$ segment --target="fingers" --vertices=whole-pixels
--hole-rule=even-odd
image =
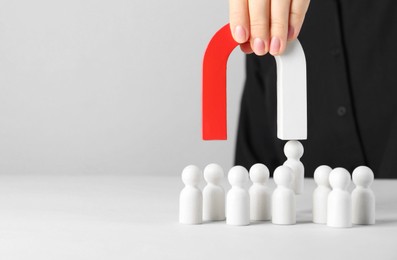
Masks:
[[[292,40],[297,38],[301,29],[305,16],[309,6],[310,0],[292,0],[291,4],[289,20],[289,25],[288,40]]]
[[[279,55],[283,53],[287,44],[287,40],[295,39],[298,35],[301,29],[310,1],[311,0],[229,0],[230,8],[230,27],[234,40],[239,43],[243,52],[248,53],[255,52],[256,55],[264,55],[268,52],[273,55]]]
[[[249,0],[248,7],[249,7],[250,23],[250,42],[251,48],[255,53],[257,55],[264,55],[268,52],[269,48],[269,37],[270,35],[269,30],[269,26],[270,0]]]
[[[269,53],[273,55],[278,55],[282,53],[285,49],[287,40],[289,20],[289,16],[291,0],[272,0],[271,5],[271,12],[270,23],[271,25],[270,29],[271,37]]]
[[[249,38],[249,18],[248,5],[247,0],[229,0],[229,9],[230,23],[230,27],[233,37],[235,41],[241,44],[247,42]]]

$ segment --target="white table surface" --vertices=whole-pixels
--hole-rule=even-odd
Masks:
[[[355,226],[349,229],[337,229],[311,223],[311,194],[315,186],[311,179],[305,180],[305,193],[297,197],[297,224],[290,226],[277,226],[268,222],[254,223],[249,226],[241,227],[229,226],[222,222],[191,226],[178,224],[178,195],[183,186],[179,176],[171,177],[139,177],[116,175],[85,175],[81,176],[37,175],[3,175],[0,178],[0,260],[17,259],[69,259],[160,259],[275,259],[372,259],[393,260],[397,259],[397,180],[375,180],[373,187],[377,200],[376,225],[370,226]]]

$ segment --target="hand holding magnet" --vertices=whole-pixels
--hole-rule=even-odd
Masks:
[[[302,140],[307,138],[306,68],[305,56],[301,45],[298,40],[290,41],[283,55],[275,56],[277,67],[277,135],[279,139],[286,140]],[[203,64],[202,106],[203,126],[203,140],[227,140],[226,90],[226,71],[228,58],[230,54],[239,44],[233,40],[228,23],[227,24],[216,33],[211,40],[205,52]]]

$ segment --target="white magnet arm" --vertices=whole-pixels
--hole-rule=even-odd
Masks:
[[[307,103],[306,80],[306,64],[305,55],[302,46],[298,40],[289,42],[285,52],[279,56],[275,56],[277,68],[277,135],[280,140],[302,140],[307,139]]]

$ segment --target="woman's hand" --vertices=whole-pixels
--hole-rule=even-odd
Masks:
[[[264,55],[268,52],[273,55],[277,55],[282,54],[285,49],[288,40],[297,38],[303,23],[309,4],[310,0],[229,0],[230,8],[230,26],[233,37],[240,45],[242,50],[246,53],[254,53],[258,55]]]

